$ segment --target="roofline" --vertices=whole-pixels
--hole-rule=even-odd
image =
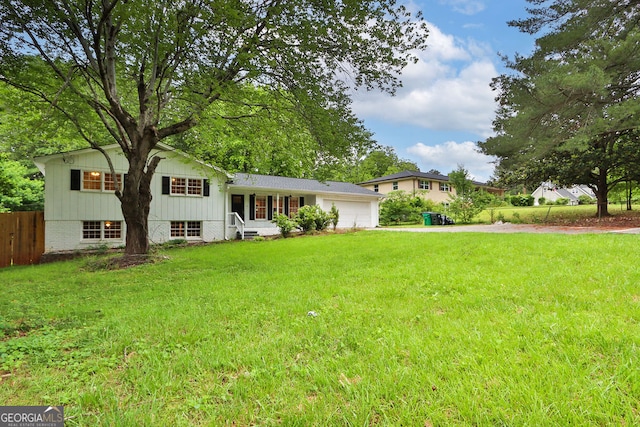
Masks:
[[[284,193],[293,194],[291,193],[304,194],[315,194],[338,195],[343,195],[352,197],[357,196],[367,198],[374,198],[381,199],[385,197],[384,194],[372,192],[373,194],[354,193],[350,192],[316,190],[308,189],[295,189],[297,190],[268,187],[259,187],[228,183],[228,188],[231,188],[243,190],[249,190],[255,193],[261,191],[267,192]]]
[[[424,179],[428,179],[446,182],[450,181],[450,177],[443,175],[433,174],[426,172],[405,170],[394,174],[386,175],[385,176],[358,183],[358,185],[367,185],[385,182],[390,182],[398,180],[417,179],[423,178]],[[472,180],[473,185],[499,190],[503,190],[499,187],[494,187],[482,182]],[[399,174],[407,174],[403,176]]]
[[[91,152],[99,151],[92,147],[88,147],[69,151],[34,157],[32,160],[44,176],[45,172],[44,163],[52,159],[63,157],[67,155],[80,155]],[[225,178],[231,178],[234,176],[225,170],[216,166],[206,163],[176,148],[159,141],[154,149],[158,148],[162,151],[174,152],[201,165],[212,169],[219,173],[221,173],[227,177]],[[114,143],[100,147],[105,150],[110,150],[114,148],[120,148],[118,144]]]

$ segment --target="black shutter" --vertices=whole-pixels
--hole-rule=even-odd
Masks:
[[[268,220],[272,220],[273,218],[273,196],[268,196],[267,208],[268,214]]]
[[[250,220],[255,220],[255,194],[254,196],[253,194],[249,196],[250,210]]]
[[[300,197],[299,200],[299,205],[300,207],[304,206],[304,197]]]
[[[163,176],[162,179],[162,194],[170,194],[170,185],[171,187],[170,177],[168,176]]]
[[[284,200],[284,215],[289,216],[289,197],[285,197]]]
[[[204,179],[203,182],[203,196],[208,197],[210,196],[210,186],[209,181],[208,179]]]
[[[71,169],[70,180],[70,190],[81,190],[81,171],[76,169]]]

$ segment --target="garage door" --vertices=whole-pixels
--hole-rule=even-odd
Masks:
[[[354,223],[358,227],[372,227],[371,210],[371,202],[362,202],[346,201],[325,199],[323,202],[323,210],[329,212],[333,203],[339,209],[339,220],[338,227],[346,228],[353,227]]]

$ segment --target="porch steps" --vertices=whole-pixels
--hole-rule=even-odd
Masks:
[[[251,240],[259,235],[257,231],[249,230],[245,230],[244,233],[244,240]],[[241,240],[241,236],[240,232],[237,232],[236,234],[236,238]]]

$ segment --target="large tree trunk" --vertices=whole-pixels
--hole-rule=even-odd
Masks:
[[[155,155],[148,159],[149,151],[157,144],[157,136],[153,135],[153,131],[148,133],[140,143],[136,144],[136,149],[129,152],[128,158],[129,162],[129,167],[123,191],[120,197],[122,211],[126,225],[126,234],[125,255],[136,255],[147,254],[149,250],[149,232],[148,221],[152,197],[151,190],[151,182],[157,166],[161,158]]]
[[[598,176],[597,188],[595,192],[597,201],[597,217],[600,218],[605,217],[610,215],[608,211],[608,193],[609,189],[607,183],[607,175],[605,170],[601,170]]]

